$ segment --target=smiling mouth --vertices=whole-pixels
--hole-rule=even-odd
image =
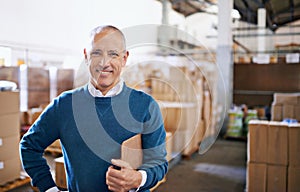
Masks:
[[[112,73],[112,71],[109,71],[96,69],[95,71],[99,73],[104,75]]]

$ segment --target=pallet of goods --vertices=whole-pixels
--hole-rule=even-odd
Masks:
[[[288,124],[284,122],[272,121],[251,120],[249,124],[248,149],[247,174],[247,192],[262,191],[262,192],[281,191],[295,192],[299,191],[300,165],[300,156],[299,152],[300,148],[299,144],[300,138],[300,124],[297,123],[293,124]]]
[[[4,185],[7,183],[19,178],[20,176],[21,167],[19,155],[20,128],[19,107],[19,91],[2,91],[0,94],[0,106],[1,104],[0,113],[0,185]]]

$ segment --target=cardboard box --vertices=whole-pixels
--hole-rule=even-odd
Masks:
[[[165,109],[165,119],[164,123],[165,129],[167,132],[173,132],[177,130],[179,126],[180,116],[180,112],[181,114],[180,108],[175,108],[167,107],[167,106],[163,109]]]
[[[299,192],[300,190],[300,169],[299,165],[298,167],[289,166],[288,169],[288,173],[287,190],[289,192]]]
[[[266,163],[267,161],[267,153],[268,133],[268,129],[269,123],[268,121],[250,120],[248,126],[249,131],[248,132],[247,154],[248,158],[248,162],[255,163]]]
[[[286,166],[274,165],[267,165],[267,192],[280,192],[287,191],[287,168]]]
[[[276,104],[280,104],[297,105],[298,103],[298,99],[300,95],[299,93],[274,93],[273,98],[274,96],[274,101]]]
[[[172,133],[170,132],[166,132],[166,147],[167,155],[166,157],[167,161],[173,160],[172,159],[172,145],[173,147],[172,140]]]
[[[30,125],[34,124],[34,123],[39,117],[43,111],[43,108],[32,108],[28,110],[29,117],[29,121]]]
[[[186,132],[185,130],[184,137],[185,141],[184,142],[185,146],[183,151],[182,154],[185,155],[189,156],[190,155],[198,150],[199,146],[197,142],[198,140],[197,134],[197,130],[187,130]]]
[[[172,133],[172,140],[173,146],[172,146],[174,154],[175,153],[179,153],[180,155],[186,146],[186,131],[177,130],[177,131]]]
[[[60,139],[58,139],[54,141],[50,146],[54,148],[61,148],[60,141]]]
[[[180,130],[184,130],[195,131],[196,127],[197,129],[197,124],[198,118],[201,118],[198,115],[196,105],[195,103],[183,103],[181,106],[181,113],[179,117],[179,128]]]
[[[43,67],[28,67],[27,70],[28,88],[28,90],[49,90],[50,88],[50,77],[49,70]]]
[[[20,75],[19,71],[20,73],[19,67],[15,66],[1,66],[0,73],[0,79],[3,80],[11,81],[17,84],[17,88],[19,88],[19,80],[18,80]]]
[[[18,91],[3,91],[5,92],[0,92],[0,115],[5,115],[13,113],[19,113],[20,108],[19,93]]]
[[[199,121],[198,127],[199,125],[198,132],[198,143],[199,143],[203,140],[205,133],[206,130],[204,125],[204,121],[202,119],[200,120]]]
[[[14,112],[16,113],[12,113],[5,115],[0,115],[0,137],[6,137],[19,134],[20,130],[20,121],[19,112]]]
[[[196,125],[197,118],[199,117],[197,112],[196,103],[192,103],[190,102],[186,103],[174,102],[160,102],[160,106],[164,119],[164,123],[165,129],[167,132],[171,132],[173,133],[178,130],[184,130],[193,129]]]
[[[279,104],[272,104],[271,113],[271,120],[274,121],[282,121],[283,119],[283,106]]]
[[[127,162],[131,165],[132,168],[136,169],[142,164],[143,158],[142,143],[140,134],[137,135],[128,139],[122,143],[121,150],[121,159]]]
[[[20,137],[18,133],[17,135],[15,135],[7,137],[0,137],[0,160],[6,160],[15,158],[19,156],[19,145]]]
[[[300,105],[297,105],[295,106],[294,107],[295,120],[296,118],[299,123],[300,121]]]
[[[266,119],[266,111],[264,107],[257,107],[253,109],[257,111],[257,115],[259,119]]]
[[[57,186],[64,189],[67,189],[67,182],[65,170],[64,164],[64,160],[63,157],[60,157],[55,159],[55,181]]]
[[[130,138],[122,143],[121,152],[121,159],[127,162],[135,169],[139,167],[142,163],[143,156],[141,140],[141,135],[139,134],[135,136]],[[60,157],[55,159],[55,181],[58,187],[60,187],[64,189],[67,189],[67,182],[64,164],[64,160],[63,157]]]
[[[24,111],[20,112],[20,124],[23,125],[30,125],[31,124],[30,119],[30,113],[29,115],[28,111]]]
[[[211,100],[209,91],[204,91],[203,109],[203,114],[202,112],[203,118],[206,122],[210,121],[211,115]]]
[[[284,104],[283,107],[283,119],[288,118],[294,119],[295,118],[294,107],[293,105],[288,105]]]
[[[31,89],[33,90],[28,90],[28,108],[36,108],[40,106],[41,104],[50,103],[50,90],[35,90]]]
[[[269,123],[268,134],[268,142],[267,159],[267,163],[271,164],[280,165],[288,165],[288,124],[282,122],[278,122],[272,121]]]
[[[20,178],[21,166],[20,160],[18,155],[17,157],[16,157],[12,159],[2,160],[0,158],[0,185],[3,185],[11,181],[13,181],[18,178]]]
[[[289,166],[296,166],[300,167],[300,124],[290,124],[288,130],[288,134],[289,142],[288,147],[289,145]]]
[[[248,192],[265,192],[266,190],[267,172],[267,166],[266,164],[256,163],[248,163],[247,170],[247,182],[246,187]]]
[[[57,86],[56,84],[57,90],[57,95],[58,95],[64,91],[69,90],[73,88],[74,76],[74,70],[72,69],[57,69]]]

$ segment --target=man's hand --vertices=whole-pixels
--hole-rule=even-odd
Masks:
[[[116,192],[126,192],[130,190],[131,189],[137,188],[140,186],[142,179],[142,174],[138,171],[134,170],[128,163],[119,159],[112,159],[111,161],[113,165],[120,167],[121,167],[121,170],[114,169],[112,165],[109,167],[107,172],[106,173],[106,183],[108,186],[109,190]]]

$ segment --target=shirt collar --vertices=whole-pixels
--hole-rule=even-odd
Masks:
[[[119,79],[121,80],[112,88],[108,91],[106,95],[103,95],[101,91],[95,88],[95,87],[89,80],[88,86],[88,90],[90,94],[94,97],[112,97],[117,95],[122,91],[124,83],[124,80],[123,79]]]

